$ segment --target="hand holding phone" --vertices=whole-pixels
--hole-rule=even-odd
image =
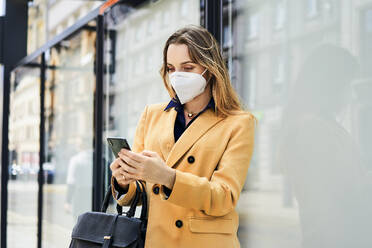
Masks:
[[[121,171],[120,165],[118,163],[119,158],[118,153],[119,153],[121,149],[125,148],[126,149],[131,150],[128,143],[126,139],[121,137],[109,137],[108,136],[107,141],[116,159],[111,163],[110,168],[112,172],[112,176],[114,176],[118,185],[114,187],[120,187],[123,192],[125,192],[128,190],[128,186],[130,182],[134,181],[134,179],[129,178],[125,178]]]

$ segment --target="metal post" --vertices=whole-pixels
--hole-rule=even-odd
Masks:
[[[220,50],[222,51],[222,32],[223,24],[222,26],[223,18],[223,1],[221,0],[205,0],[205,13],[204,17],[205,19],[204,24],[205,22],[205,28],[207,28],[210,33],[214,35],[220,46]]]
[[[12,68],[17,61],[26,55],[27,47],[27,30],[28,8],[27,1],[19,1],[7,0],[6,5],[5,16],[0,17],[0,63],[2,63],[4,67],[3,84],[3,115],[2,126],[1,159],[1,224],[1,248],[6,248],[7,242],[7,229],[8,189],[8,184],[9,154],[8,145],[9,141],[8,132],[9,126],[10,76]]]
[[[94,129],[95,134],[94,139],[94,148],[93,175],[93,198],[92,196],[93,211],[100,211],[100,206],[103,200],[104,190],[104,169],[102,165],[102,150],[103,115],[103,98],[104,64],[104,15],[98,15],[97,20],[96,50],[96,65],[95,63],[96,73],[95,101],[94,114],[95,112],[94,124],[95,122]]]
[[[42,240],[42,232],[43,200],[43,196],[44,174],[44,168],[43,168],[45,149],[44,143],[45,133],[45,106],[44,108],[45,100],[44,102],[45,94],[46,68],[45,53],[42,53],[41,56],[40,79],[40,128],[39,133],[40,137],[39,142],[40,145],[39,150],[39,165],[38,182],[39,186],[38,195],[38,216],[37,239],[37,248],[41,248]]]
[[[1,185],[1,248],[6,248],[7,240],[7,213],[8,205],[7,207],[8,199],[8,177],[9,154],[8,145],[9,139],[8,135],[9,121],[9,114],[10,80],[10,70],[6,67],[4,68],[3,99],[3,108],[2,143],[2,147],[1,154],[2,152]]]

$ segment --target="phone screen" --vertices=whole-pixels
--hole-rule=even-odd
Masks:
[[[117,158],[119,157],[118,154],[122,148],[126,148],[125,149],[131,150],[129,145],[126,139],[121,137],[109,137],[108,136],[107,141],[115,157]]]

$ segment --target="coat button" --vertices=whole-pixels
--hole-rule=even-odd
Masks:
[[[157,186],[156,185],[153,189],[153,191],[155,194],[159,194],[159,187]]]
[[[179,228],[181,228],[183,224],[184,223],[180,220],[177,220],[175,223],[175,225]]]
[[[193,163],[195,160],[194,156],[189,156],[187,159],[189,163]]]

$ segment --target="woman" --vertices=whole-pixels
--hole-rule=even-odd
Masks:
[[[221,248],[241,247],[237,235],[239,220],[235,207],[245,181],[253,150],[254,138],[254,117],[251,113],[243,111],[237,95],[231,84],[226,66],[221,56],[217,42],[207,30],[199,26],[191,25],[177,31],[167,39],[163,53],[163,65],[160,71],[165,87],[172,98],[170,102],[147,105],[141,116],[137,126],[132,151],[122,149],[118,158],[111,165],[113,194],[119,205],[129,206],[135,193],[135,180],[143,180],[146,184],[146,191],[148,196],[148,222],[145,247],[150,248],[186,247]]]

